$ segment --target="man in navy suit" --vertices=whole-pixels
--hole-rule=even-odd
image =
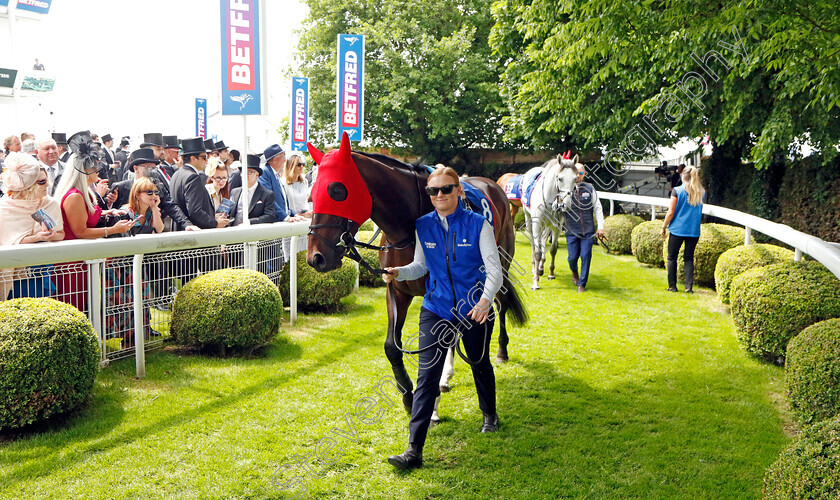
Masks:
[[[273,193],[258,183],[258,178],[265,174],[260,166],[260,158],[255,155],[248,155],[247,180],[249,192],[249,205],[248,216],[251,224],[270,223],[275,222],[275,197]],[[244,187],[234,188],[231,194],[231,200],[234,204],[230,216],[233,221],[233,225],[238,225],[242,223],[245,212],[242,206],[244,200],[241,195]]]
[[[275,197],[275,203],[276,221],[286,221],[288,222],[301,220],[290,208],[287,201],[285,189],[284,169],[285,163],[285,153],[279,145],[274,144],[265,149],[264,153],[266,164],[262,167],[263,173],[259,178],[258,182],[265,188],[273,192]]]

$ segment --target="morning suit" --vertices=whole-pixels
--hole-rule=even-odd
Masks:
[[[275,198],[273,193],[264,187],[257,184],[253,197],[249,201],[249,207],[248,216],[251,224],[270,223],[275,222]],[[231,194],[231,200],[234,204],[229,218],[235,221],[240,204],[240,199],[242,192],[242,187],[233,190]]]
[[[182,168],[178,169],[172,177],[170,184],[172,200],[193,224],[202,229],[216,228],[217,224],[214,207],[209,194],[204,186],[207,178],[203,173],[198,173],[191,165],[185,164]],[[178,223],[178,230],[184,230],[184,226]]]

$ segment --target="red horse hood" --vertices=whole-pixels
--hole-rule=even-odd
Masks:
[[[346,132],[342,136],[341,147],[337,150],[332,150],[324,154],[307,142],[307,147],[314,160],[319,166],[315,184],[312,189],[313,213],[327,214],[342,217],[353,221],[360,225],[370,218],[372,207],[372,197],[351,155],[350,142]]]

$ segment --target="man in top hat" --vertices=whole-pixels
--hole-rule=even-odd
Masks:
[[[229,148],[225,144],[223,140],[222,140],[215,143],[215,149],[218,153],[220,160],[228,167],[230,163],[230,155]]]
[[[120,175],[120,165],[116,161],[112,149],[114,141],[110,134],[105,134],[102,138],[103,147],[102,148],[103,156],[102,167],[100,170],[100,178],[107,179],[112,186],[123,178]]]
[[[59,160],[65,164],[69,158],[70,154],[69,147],[66,136],[66,133],[52,133],[51,135],[57,146],[59,151]]]
[[[180,152],[180,146],[177,136],[170,135],[168,136],[163,136],[164,144],[164,156],[159,167],[161,172],[167,180],[171,180],[171,177],[175,172],[177,168],[176,166]]]
[[[164,142],[162,134],[158,133],[149,133],[144,135],[144,139],[140,146],[142,148],[150,148],[154,151],[156,159],[160,160],[163,158],[164,150]]]
[[[203,229],[226,227],[230,222],[228,218],[221,214],[216,214],[211,198],[205,186],[207,178],[204,174],[207,156],[202,138],[184,139],[182,145],[184,166],[176,171],[172,177],[170,185],[173,200],[180,208],[193,224]]]
[[[115,160],[120,165],[117,170],[117,179],[123,179],[125,171],[127,171],[127,164],[129,160],[129,145],[130,143],[128,137],[123,137],[116,152],[114,156]]]
[[[210,157],[213,156],[218,157],[219,155],[217,150],[216,150],[214,141],[211,139],[208,139],[204,140],[204,146],[209,158]]]
[[[257,180],[263,173],[258,155],[248,155],[247,179],[249,194],[249,205],[248,216],[251,224],[268,223],[275,223],[275,198],[273,193],[259,184]],[[231,191],[231,200],[234,204],[230,216],[234,225],[242,224],[245,212],[244,207],[243,186]]]

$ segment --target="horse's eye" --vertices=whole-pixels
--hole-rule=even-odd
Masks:
[[[330,198],[338,202],[341,202],[346,200],[348,196],[348,192],[346,188],[343,183],[339,182],[333,182],[328,185],[327,192]]]

